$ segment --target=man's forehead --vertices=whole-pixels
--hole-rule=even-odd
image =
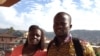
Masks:
[[[62,15],[64,16],[59,16],[54,19],[54,21],[69,21],[69,19],[70,19],[68,15]]]
[[[69,19],[69,16],[67,15],[63,15],[64,18]]]

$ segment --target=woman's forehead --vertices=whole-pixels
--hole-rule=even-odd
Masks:
[[[33,30],[29,32],[31,33],[41,33],[41,30],[39,29],[33,29]]]

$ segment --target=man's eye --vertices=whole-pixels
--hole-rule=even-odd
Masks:
[[[68,23],[62,23],[63,27],[64,26]]]

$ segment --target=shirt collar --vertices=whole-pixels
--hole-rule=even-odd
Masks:
[[[66,37],[64,41],[65,43],[69,42],[72,38],[72,37],[71,33],[70,35]]]

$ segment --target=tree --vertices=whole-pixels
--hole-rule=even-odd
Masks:
[[[11,27],[9,28],[7,33],[10,34],[11,34],[15,31],[13,27]]]

